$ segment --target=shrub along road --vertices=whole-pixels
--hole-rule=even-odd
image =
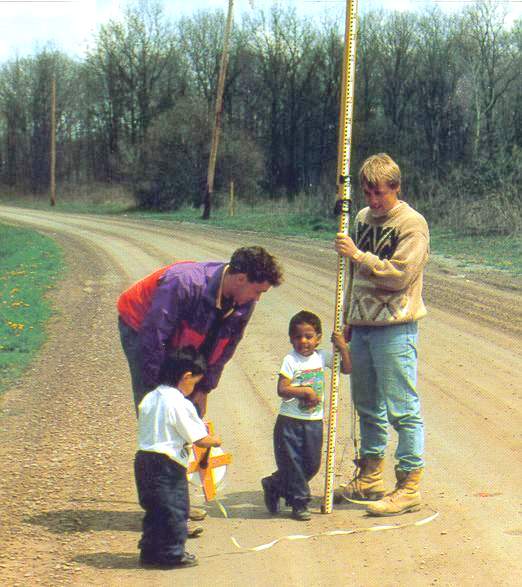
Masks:
[[[520,283],[514,280],[496,285],[490,273],[486,282],[479,276],[431,262],[425,291],[430,313],[421,325],[420,383],[427,429],[427,474],[422,488],[425,508],[420,512],[386,520],[367,518],[358,506],[343,504],[327,516],[319,513],[323,474],[313,481],[315,515],[305,524],[283,517],[270,517],[264,510],[259,480],[273,469],[271,435],[278,403],[274,385],[281,358],[288,348],[287,323],[291,314],[304,307],[321,314],[328,334],[332,323],[336,262],[335,252],[327,244],[296,239],[284,239],[176,224],[43,212],[0,207],[0,219],[33,227],[53,236],[63,247],[70,270],[60,287],[53,291],[53,303],[59,312],[50,323],[48,340],[32,367],[5,395],[0,404],[0,501],[1,529],[0,575],[3,585],[171,585],[174,580],[187,585],[424,585],[519,585],[522,581],[520,565],[521,408],[521,336]],[[138,568],[136,547],[142,514],[136,500],[132,471],[135,442],[135,423],[127,370],[117,337],[115,299],[124,288],[152,270],[175,259],[226,259],[238,245],[260,243],[276,254],[285,266],[286,282],[263,297],[233,362],[227,366],[219,388],[210,395],[209,413],[234,459],[220,497],[230,516],[226,520],[215,505],[210,505],[204,534],[187,547],[200,557],[200,567],[178,571],[146,571]],[[334,529],[368,528],[376,525],[412,522],[429,516],[434,510],[441,513],[431,524],[388,531],[283,543],[261,553],[241,553],[230,541],[232,535],[244,546],[254,546],[290,534],[312,534]],[[336,470],[343,479],[351,473],[348,382],[342,378]],[[387,461],[387,481],[392,484],[392,458]]]

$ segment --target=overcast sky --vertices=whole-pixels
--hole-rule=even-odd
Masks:
[[[128,3],[124,0],[0,0],[0,63],[17,56],[27,56],[39,50],[51,41],[56,48],[75,56],[81,56],[100,24],[121,15],[121,7]],[[459,10],[467,3],[456,0],[394,0],[390,1],[378,0],[359,0],[359,11],[393,6],[394,10],[422,10],[426,5],[435,4],[445,11]],[[300,15],[312,18],[319,18],[326,11],[337,16],[342,24],[344,22],[345,0],[279,0],[279,4],[294,6]],[[180,14],[187,14],[199,10],[222,8],[225,12],[228,6],[228,0],[163,0],[166,14],[174,18]],[[501,3],[509,10],[511,19],[519,17],[522,13],[522,0]],[[234,0],[236,19],[244,10],[250,10],[252,0]],[[264,9],[269,8],[275,0],[253,0],[254,7]]]

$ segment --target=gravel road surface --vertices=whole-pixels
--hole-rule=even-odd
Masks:
[[[64,248],[70,272],[51,294],[57,313],[50,323],[48,341],[30,369],[0,400],[0,583],[5,586],[62,585],[182,585],[324,586],[522,585],[522,542],[521,396],[522,338],[521,281],[491,272],[471,272],[461,265],[431,261],[425,286],[429,315],[421,324],[420,383],[426,427],[427,468],[423,489],[424,510],[397,518],[369,519],[358,505],[337,506],[331,516],[319,513],[325,477],[321,472],[313,482],[313,520],[305,523],[265,513],[259,479],[273,470],[271,436],[278,405],[275,385],[278,366],[288,348],[287,323],[293,313],[305,307],[323,316],[326,332],[332,329],[336,256],[330,244],[288,237],[284,239],[176,223],[34,211],[0,206],[1,221],[32,227],[55,238]],[[178,259],[227,260],[235,247],[259,243],[278,256],[285,269],[285,283],[263,297],[234,359],[227,367],[219,387],[210,396],[208,413],[234,458],[220,495],[229,517],[225,519],[216,504],[209,504],[204,534],[186,547],[200,558],[200,567],[173,571],[141,570],[136,563],[141,517],[132,474],[136,425],[127,369],[117,335],[115,301],[121,290],[158,267]],[[348,379],[342,378],[336,461],[338,483],[352,473]],[[290,534],[317,534],[333,530],[363,530],[379,525],[407,523],[405,528],[277,543],[273,548],[257,553],[241,551],[231,541],[232,536],[244,547],[256,546]],[[393,458],[389,458],[386,473],[390,488],[393,482]],[[436,520],[421,526],[411,525],[439,511]],[[198,489],[193,489],[193,503],[204,503]],[[392,432],[391,457],[397,440]]]

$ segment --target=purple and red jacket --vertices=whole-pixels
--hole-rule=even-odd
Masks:
[[[222,262],[204,262],[181,261],[160,269],[134,284],[120,295],[117,305],[120,318],[138,333],[142,356],[142,375],[144,385],[150,390],[159,384],[158,377],[160,368],[168,348],[180,348],[191,345],[197,349],[201,346],[220,312],[215,304],[226,264]],[[233,308],[221,322],[215,343],[211,351],[204,379],[198,384],[197,389],[208,393],[217,386],[224,366],[233,355],[255,307],[254,301]]]

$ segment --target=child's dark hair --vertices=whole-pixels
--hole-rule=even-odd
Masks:
[[[204,358],[193,346],[185,347],[171,351],[166,357],[160,369],[159,376],[159,380],[160,384],[172,386],[176,386],[179,382],[185,373],[190,372],[194,375],[204,374],[207,366]]]
[[[291,319],[289,325],[289,336],[291,337],[295,332],[297,326],[303,324],[307,324],[313,327],[317,334],[322,335],[322,327],[320,318],[315,314],[309,311],[303,310],[294,315]]]

